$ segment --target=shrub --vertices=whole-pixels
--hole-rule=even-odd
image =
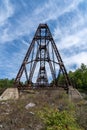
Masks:
[[[40,111],[39,114],[40,118],[42,119],[46,126],[45,130],[82,130],[77,123],[76,120],[72,114],[67,111],[65,111],[65,110],[60,112],[58,109],[53,110],[55,109],[50,109],[50,110],[46,108],[44,109],[42,110],[44,111]]]

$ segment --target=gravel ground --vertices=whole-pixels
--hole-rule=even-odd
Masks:
[[[20,98],[18,100],[14,100],[0,101],[0,130],[45,130],[44,125],[44,124],[41,120],[37,115],[38,114],[36,113],[45,107],[58,107],[58,106],[62,108],[66,103],[63,103],[62,98],[64,97],[65,93],[65,91],[61,89],[62,90],[46,90],[32,91],[27,90],[29,91],[20,92]]]

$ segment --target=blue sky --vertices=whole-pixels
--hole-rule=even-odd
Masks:
[[[72,69],[72,71],[78,67],[83,63],[87,65],[87,0],[0,0],[0,78],[7,78],[12,79],[10,78],[15,78],[23,59],[26,52],[37,28],[39,23],[47,23],[51,31],[62,58],[66,67],[68,71]]]

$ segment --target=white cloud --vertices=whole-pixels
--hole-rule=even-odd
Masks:
[[[74,46],[75,47],[82,47],[85,46],[86,48],[87,40],[87,36],[86,38],[87,34],[87,28],[86,27],[82,29],[81,30],[76,32],[77,33],[69,34],[65,35],[67,36],[62,36],[60,41],[57,41],[57,44],[58,48],[62,49],[60,50],[67,49],[71,49],[69,48]],[[82,49],[83,48],[81,48],[81,49]]]
[[[58,49],[59,49],[62,56],[62,58],[65,64],[68,69],[68,70],[72,69],[72,66],[75,65],[78,67],[80,67],[81,63],[87,64],[87,52],[86,54],[87,46],[87,17],[84,17],[81,13],[78,7],[77,7],[75,11],[76,12],[76,16],[72,23],[71,23],[64,27],[63,26],[59,26],[59,24],[57,24],[57,28],[54,29],[54,38],[57,44]],[[66,25],[66,23],[64,24]],[[74,67],[73,69],[75,69]]]
[[[78,0],[68,1],[63,1],[63,2],[59,0],[58,1],[54,0],[48,0],[50,1],[46,2],[47,3],[42,6],[44,7],[40,7],[36,9],[35,10],[34,12],[37,17],[39,15],[41,17],[41,21],[44,22],[46,22],[50,20],[57,20],[59,16],[63,15],[65,13],[73,10],[76,9],[80,2],[84,1],[82,0],[80,0],[76,1]]]
[[[83,52],[79,53],[77,55],[73,55],[69,57],[64,57],[65,65],[66,65],[68,69],[70,69],[72,65],[76,64],[77,66],[77,68],[81,66],[81,63],[87,64],[87,52]],[[74,69],[75,69],[75,68],[74,67]]]
[[[72,65],[73,64],[77,64],[79,67],[82,62],[86,64],[87,64],[87,53],[82,51],[83,48],[86,49],[87,33],[86,21],[87,21],[80,13],[80,11],[78,8],[79,3],[83,1],[84,0],[69,0],[71,1],[66,0],[62,1],[65,3],[58,4],[60,3],[60,0],[50,0],[41,7],[37,6],[38,7],[34,9],[31,14],[29,13],[22,17],[22,13],[21,16],[17,19],[17,23],[15,25],[12,23],[8,21],[8,18],[12,17],[12,16],[16,10],[10,2],[10,0],[5,0],[3,1],[4,5],[4,7],[5,8],[1,9],[0,20],[0,27],[4,26],[4,30],[3,28],[1,28],[0,37],[0,44],[9,42],[13,44],[13,40],[18,40],[20,43],[21,41],[21,44],[19,52],[16,52],[16,49],[15,51],[12,55],[12,58],[8,58],[6,55],[7,54],[2,53],[2,55],[0,55],[0,57],[4,57],[2,58],[2,62],[4,58],[5,64],[5,72],[7,73],[8,77],[15,77],[21,64],[25,54],[29,45],[26,41],[22,39],[21,38],[25,35],[32,35],[32,32],[35,32],[36,29],[38,24],[44,22],[50,22],[50,20],[54,20],[54,24],[57,23],[58,23],[58,18],[67,12],[70,12],[74,10],[76,11],[76,16],[71,25],[71,27],[69,26],[65,27],[59,27],[59,25],[56,26],[58,27],[54,29],[53,36],[56,41],[57,44],[59,49],[62,53],[64,51],[62,50],[68,49],[68,50],[72,49],[72,55],[69,56],[71,57],[65,57],[67,56],[63,54],[62,57],[66,66],[70,69],[70,68]],[[80,50],[80,52],[76,54],[74,52],[74,47]],[[4,68],[2,65],[4,64],[0,62],[0,66]],[[50,73],[48,73],[49,78],[50,77]],[[1,47],[0,50],[4,48],[2,47]],[[36,72],[34,73],[37,73],[37,69]],[[20,41],[17,39],[20,39]]]
[[[3,43],[17,39],[22,36],[25,35],[32,33],[32,30],[37,27],[38,24],[40,23],[49,22],[51,20],[57,20],[59,16],[60,16],[67,12],[73,10],[71,9],[75,9],[82,0],[77,0],[79,1],[74,0],[71,2],[64,1],[64,3],[61,2],[63,4],[59,4],[60,2],[60,1],[52,0],[54,1],[49,0],[47,4],[47,1],[43,6],[43,7],[36,6],[38,7],[33,10],[31,14],[27,13],[25,16],[21,17],[20,16],[18,20],[17,18],[17,22],[16,26],[12,25],[13,24],[7,21],[9,17],[11,17],[14,12],[15,10],[16,12],[16,5],[14,10],[14,6],[10,3],[10,0],[5,0],[4,3],[5,7],[4,7],[5,9],[2,9],[2,13],[1,14],[2,18],[1,19],[2,23],[7,22],[7,25],[6,25],[4,30],[2,30],[1,41]],[[7,11],[3,11],[6,9]],[[11,30],[12,28],[12,32]]]
[[[23,29],[23,31],[22,36],[24,32],[28,33],[27,32],[29,31],[27,31],[28,27],[30,31],[31,30],[35,27],[36,28],[39,23],[45,23],[50,21],[51,20],[57,20],[59,16],[60,16],[66,13],[67,12],[71,11],[75,9],[76,9],[80,2],[84,1],[82,0],[80,0],[76,1],[78,0],[73,0],[71,3],[71,1],[69,2],[65,1],[65,5],[63,2],[60,6],[59,2],[60,4],[60,0],[57,1],[55,0],[52,1],[50,0],[47,2],[42,6],[41,7],[37,6],[37,8],[34,8],[36,9],[32,12],[31,16],[30,13],[28,17],[28,15],[24,18],[20,20],[19,19],[20,25],[19,27],[21,28],[19,30]],[[30,17],[32,18],[30,20],[29,16]],[[24,30],[25,27],[25,31]]]
[[[0,26],[4,25],[7,21],[9,17],[11,17],[13,15],[14,11],[12,4],[11,5],[10,0],[5,0],[1,2],[3,2],[2,6],[1,4],[0,13]]]

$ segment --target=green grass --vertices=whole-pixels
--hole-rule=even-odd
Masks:
[[[45,126],[45,130],[83,130],[82,127],[81,129],[79,125],[78,125],[74,116],[72,113],[73,112],[68,111],[70,112],[63,110],[64,111],[60,111],[57,109],[53,109],[49,108],[51,109],[45,108],[43,110],[39,112],[39,115],[41,119],[42,119],[45,124],[46,128]]]

